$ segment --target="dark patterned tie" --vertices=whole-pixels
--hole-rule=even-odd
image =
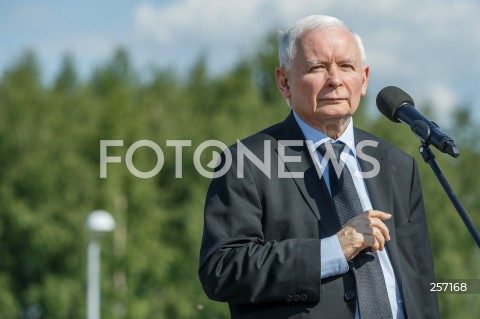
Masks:
[[[357,299],[361,319],[391,319],[392,315],[385,282],[382,269],[377,254],[372,254],[371,249],[365,249],[348,264],[355,277],[357,290]],[[330,143],[328,142],[323,144],[319,147],[319,151],[324,157],[328,151],[331,159],[328,163],[330,187],[331,193],[340,222],[342,226],[349,220],[362,212],[362,207],[351,174],[346,165],[343,168],[340,176],[338,176],[331,161],[335,160],[340,161],[340,155],[345,146],[343,142]]]

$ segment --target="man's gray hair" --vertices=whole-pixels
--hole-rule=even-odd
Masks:
[[[317,30],[323,30],[331,28],[340,28],[348,30],[357,43],[362,59],[362,63],[366,66],[366,56],[363,42],[358,34],[349,29],[342,21],[334,17],[322,15],[310,15],[298,21],[283,31],[279,32],[279,65],[287,70],[290,68],[296,53],[296,42],[303,34]]]

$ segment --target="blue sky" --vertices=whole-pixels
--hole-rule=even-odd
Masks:
[[[65,53],[71,53],[82,76],[87,77],[94,68],[110,58],[115,48],[122,46],[127,49],[137,70],[147,73],[152,64],[160,67],[169,65],[180,71],[186,71],[200,53],[206,53],[211,71],[216,74],[233,67],[238,57],[253,52],[267,33],[284,27],[309,14],[335,15],[360,34],[365,43],[368,63],[371,67],[371,78],[368,92],[372,98],[386,85],[400,86],[413,97],[417,105],[429,101],[434,105],[438,115],[437,121],[441,123],[457,104],[470,104],[480,118],[480,3],[476,0],[426,0],[422,1],[402,0],[339,1],[331,0],[201,0],[145,1],[107,0],[95,1],[18,1],[8,0],[0,2],[0,73],[10,66],[26,48],[32,49],[37,53],[45,80],[53,78]]]

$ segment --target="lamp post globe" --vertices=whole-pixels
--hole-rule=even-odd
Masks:
[[[99,233],[112,232],[115,228],[116,224],[111,214],[104,210],[95,210],[90,213],[87,218],[86,223],[86,227],[90,232],[95,233]]]

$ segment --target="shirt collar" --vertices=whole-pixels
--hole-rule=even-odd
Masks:
[[[343,133],[337,140],[333,140],[321,131],[314,128],[301,119],[293,110],[293,114],[298,124],[306,139],[311,141],[316,149],[322,144],[329,141],[335,142],[336,141],[340,141],[346,144],[346,145],[350,150],[351,154],[355,157],[356,155],[354,138],[353,121],[352,117],[346,129]]]

